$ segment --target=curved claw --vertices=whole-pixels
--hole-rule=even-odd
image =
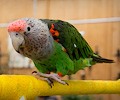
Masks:
[[[68,83],[64,81],[66,85],[70,86],[69,85]]]
[[[54,87],[54,84],[52,80],[53,79],[47,78],[43,78],[46,80],[44,81],[48,81],[46,82],[50,85],[51,89],[53,85]]]

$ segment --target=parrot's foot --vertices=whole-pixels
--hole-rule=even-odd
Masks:
[[[53,73],[49,74],[45,74],[40,72],[35,71],[31,72],[34,73],[39,76],[42,77],[44,77],[44,81],[45,79],[51,87],[54,86],[53,81],[54,80],[64,85],[68,85],[68,83],[64,81],[61,80],[58,74]]]

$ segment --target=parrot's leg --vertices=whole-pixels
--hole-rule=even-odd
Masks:
[[[54,80],[64,85],[67,84],[68,85],[68,83],[66,83],[66,82],[61,80],[58,74],[53,73],[49,74],[45,74],[40,72],[35,71],[31,72],[34,73],[39,76],[42,77],[44,77],[44,81],[45,79],[48,83],[49,84],[51,85],[49,86],[53,85],[53,80]]]

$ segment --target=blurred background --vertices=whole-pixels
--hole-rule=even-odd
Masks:
[[[15,52],[11,44],[11,40],[10,39],[6,28],[9,22],[13,21],[20,18],[27,17],[41,18],[46,19],[46,18],[51,19],[59,19],[70,22],[70,23],[74,25],[88,42],[94,51],[102,56],[107,58],[114,59],[116,63],[112,64],[98,64],[84,70],[82,70],[71,76],[65,76],[64,79],[81,79],[86,80],[84,79],[93,80],[99,79],[102,80],[115,80],[120,79],[120,0],[0,0],[0,74],[31,74],[32,70],[36,70],[31,60],[20,55]],[[79,96],[67,96],[63,97],[57,96],[57,98],[55,97],[41,97],[41,99],[39,100],[58,100],[56,99],[62,100],[60,99],[67,100],[120,100],[120,95],[109,95],[111,94],[104,95],[100,94],[102,95]]]

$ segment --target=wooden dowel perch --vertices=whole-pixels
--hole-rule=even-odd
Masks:
[[[56,82],[54,82],[54,86],[51,88],[47,83],[47,82],[40,80],[32,76],[26,75],[0,75],[0,100],[20,100],[21,97],[23,97],[27,100],[36,100],[34,99],[38,96],[48,96],[55,95],[78,94],[78,95],[83,94],[120,94],[120,80],[114,81],[109,81],[91,80],[69,80],[65,82],[68,82],[69,86],[67,85],[63,85]]]

